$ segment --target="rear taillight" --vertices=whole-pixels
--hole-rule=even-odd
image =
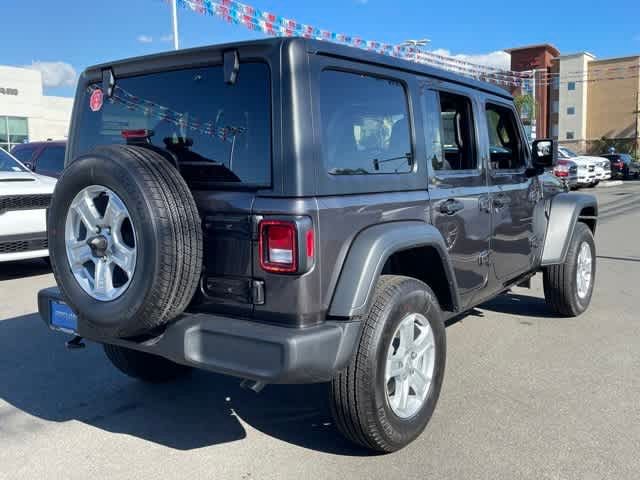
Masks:
[[[292,273],[297,271],[298,267],[298,257],[297,230],[295,222],[280,220],[262,220],[259,226],[259,248],[260,264],[262,269],[268,272],[281,273]]]
[[[121,135],[124,139],[129,140],[141,140],[148,139],[153,136],[154,132],[148,129],[133,129],[129,130],[122,130]]]
[[[311,218],[302,216],[290,217],[284,217],[260,218],[258,225],[258,251],[260,266],[264,271],[271,273],[294,274],[303,274],[310,271],[314,265],[315,249],[315,233]]]
[[[312,262],[314,256],[315,246],[315,236],[314,231],[313,229],[309,229],[306,234],[306,249],[307,261]]]
[[[569,165],[563,164],[559,164],[554,168],[554,172],[555,176],[560,177],[568,177],[570,169]]]

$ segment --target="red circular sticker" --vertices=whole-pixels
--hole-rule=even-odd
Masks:
[[[101,89],[95,89],[91,94],[89,104],[90,108],[93,112],[97,112],[102,108],[103,104],[103,94]]]

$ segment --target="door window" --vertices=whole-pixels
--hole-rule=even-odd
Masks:
[[[37,161],[36,168],[36,172],[61,172],[64,167],[65,147],[59,146],[49,146],[44,149]]]
[[[523,168],[526,164],[523,146],[518,131],[518,125],[514,113],[510,108],[489,104],[486,106],[486,113],[487,125],[490,149],[490,160],[492,170],[511,170]]]
[[[476,169],[478,165],[476,151],[472,105],[470,99],[461,95],[442,92],[439,94],[440,112],[440,123],[435,132],[435,154],[432,160],[432,165],[435,170],[451,171]]]

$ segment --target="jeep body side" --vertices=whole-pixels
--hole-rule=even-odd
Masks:
[[[381,286],[381,278],[411,278],[429,287],[445,321],[529,279],[536,271],[565,263],[578,223],[595,232],[598,208],[591,196],[564,193],[558,181],[540,176],[508,91],[437,69],[329,43],[300,39],[278,39],[193,49],[90,67],[80,78],[67,151],[67,167],[103,144],[119,143],[147,151],[173,164],[189,188],[202,223],[202,272],[187,310],[163,326],[133,335],[114,335],[112,327],[92,318],[56,288],[42,291],[38,303],[45,322],[50,323],[52,302],[68,302],[78,315],[76,335],[107,344],[163,357],[176,363],[220,372],[262,383],[306,383],[332,380],[349,365],[362,341],[363,329],[384,285],[391,292],[413,287],[389,280]],[[143,127],[145,110],[163,102],[154,97],[160,89],[144,82],[155,77],[176,103],[191,104],[225,96],[227,103],[209,112],[223,128],[217,140],[228,143],[232,134],[231,160],[202,166],[203,154],[198,148],[203,119],[154,124],[154,129]],[[89,108],[92,94],[98,88],[106,97],[99,113]],[[387,451],[407,442],[400,441],[378,448]],[[53,265],[57,275],[63,275],[63,261]],[[245,88],[260,94],[249,102]]]

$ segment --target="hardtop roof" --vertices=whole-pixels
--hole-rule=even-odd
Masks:
[[[456,83],[480,90],[509,99],[513,99],[511,93],[496,85],[471,78],[432,66],[420,64],[407,60],[331,42],[312,39],[279,37],[256,40],[211,45],[130,58],[115,61],[96,65],[86,68],[85,74],[94,75],[103,69],[111,67],[120,67],[147,62],[151,63],[160,60],[169,63],[172,58],[180,58],[186,56],[196,56],[201,53],[254,46],[269,46],[284,48],[298,42],[304,42],[308,51],[319,54],[340,57],[401,70],[413,72]]]

